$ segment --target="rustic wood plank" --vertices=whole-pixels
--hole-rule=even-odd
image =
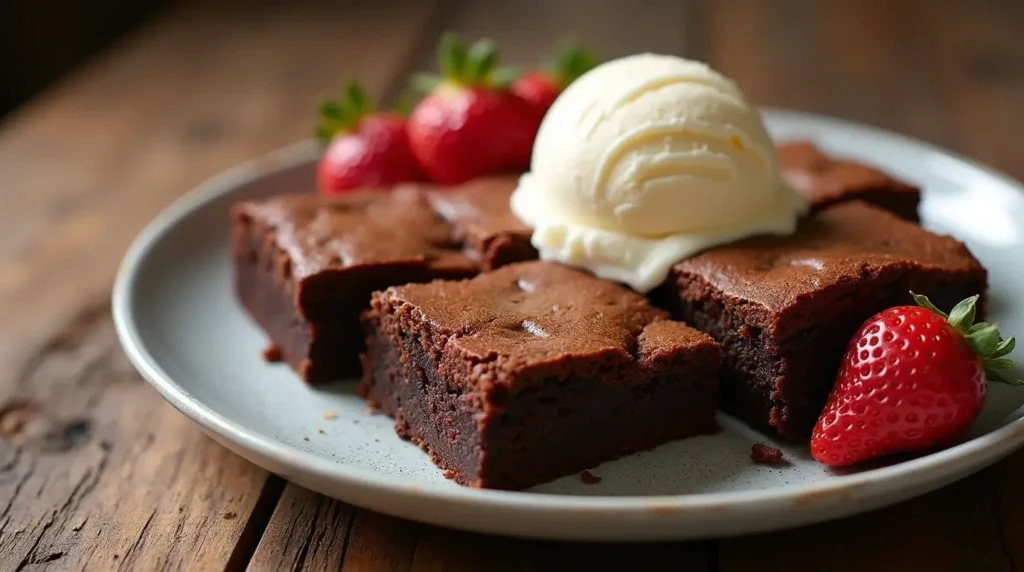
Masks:
[[[757,570],[794,572],[828,570],[837,572],[870,570],[989,571],[1009,572],[1014,569],[1002,550],[998,522],[994,516],[991,498],[976,477],[927,495],[890,508],[827,524],[770,534],[723,541],[719,543],[718,570],[724,572]]]
[[[1024,452],[1018,451],[1005,460],[999,463],[984,473],[991,497],[1001,536],[1002,548],[1014,571],[1024,569],[1024,515],[1024,492],[1020,491],[1024,467]]]
[[[676,0],[647,0],[639,10],[636,3],[623,0],[561,0],[555,3],[544,0],[523,0],[511,3],[500,0],[467,0],[445,23],[446,27],[466,36],[467,41],[486,36],[496,41],[501,49],[502,61],[509,65],[531,65],[550,53],[559,40],[573,38],[596,49],[604,60],[646,51],[680,54],[696,41],[701,28],[695,21],[703,2],[680,2]],[[423,53],[420,66],[434,67],[433,53]],[[694,26],[687,28],[687,21],[693,21]]]
[[[18,567],[51,562],[62,568],[114,569],[118,567],[206,569],[210,564],[223,568],[243,534],[246,522],[257,508],[267,474],[207,439],[176,412],[162,403],[134,372],[116,343],[105,299],[88,305],[22,374],[21,383],[0,412],[0,554],[0,561]]]
[[[516,539],[454,531],[426,526],[420,535],[412,568],[414,572],[466,571],[481,570],[511,571],[526,570],[537,572],[571,570],[664,570],[667,566],[674,570],[700,571],[713,569],[706,543],[696,542],[644,543],[640,544],[560,542]]]
[[[309,135],[317,93],[336,91],[343,76],[359,76],[373,95],[386,91],[434,7],[414,0],[386,0],[369,6],[359,3],[240,3],[189,7],[139,33],[26,108],[0,128],[0,169],[5,173],[0,228],[0,364],[0,448],[0,562],[18,569],[46,563],[59,568],[210,569],[238,568],[248,562],[283,484],[213,443],[140,381],[117,346],[109,317],[108,293],[117,264],[130,240],[156,212],[188,188],[222,169]]]
[[[248,570],[337,570],[341,568],[347,539],[351,529],[355,508],[340,502],[324,499],[315,493],[290,484],[278,503],[273,516],[248,566]]]
[[[931,50],[930,56],[937,71],[938,99],[942,101],[951,133],[946,145],[1024,179],[1024,163],[1017,139],[1024,130],[1024,116],[1021,112],[1021,104],[1024,99],[1024,45],[1020,44],[1021,24],[1024,20],[1024,6],[1019,2],[986,0],[972,3],[959,2],[943,3],[921,13]]]
[[[459,532],[433,527],[425,527],[419,538],[412,567],[413,572],[470,571],[478,570],[555,572],[566,570],[621,570],[640,571],[669,569],[699,572],[714,570],[707,544],[698,542],[647,544],[608,544],[551,542],[515,539]]]
[[[344,572],[372,572],[380,570],[397,571],[410,569],[416,552],[419,533],[422,527],[415,523],[364,510],[358,510],[353,525],[346,551],[343,567]]]
[[[839,0],[825,4],[808,0],[781,0],[769,3],[752,0],[728,0],[709,4],[709,63],[737,81],[751,99],[758,104],[804,110],[882,126],[932,141],[945,142],[951,138],[943,100],[936,96],[937,77],[934,68],[928,65],[934,45],[920,34],[920,14],[929,11],[931,4],[911,1],[894,3],[883,0]]]
[[[352,571],[407,570],[411,567],[417,544],[419,525],[406,521],[355,508],[294,485],[289,484],[249,565],[249,570],[258,571],[325,569]]]

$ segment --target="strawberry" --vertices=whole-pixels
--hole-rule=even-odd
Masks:
[[[452,34],[447,32],[441,39],[439,50],[443,78],[422,77],[417,78],[421,88],[427,87],[428,93],[412,111],[407,126],[412,152],[427,175],[440,184],[456,184],[484,175],[502,172],[521,172],[528,169],[533,143],[541,118],[531,105],[508,90],[509,77],[496,67],[498,54],[494,44],[486,40],[479,41],[468,47]]]
[[[973,423],[983,407],[988,380],[1022,386],[1022,381],[1009,378],[1002,370],[1017,364],[1006,357],[1014,348],[1014,338],[1001,339],[997,326],[983,322],[974,324],[978,295],[962,301],[948,315],[937,309],[926,297],[912,294],[918,306],[899,306],[883,311],[866,321],[850,341],[833,390],[811,436],[811,452],[817,461],[832,467],[846,466],[890,454],[917,451],[946,443]]]
[[[533,105],[543,115],[562,91],[579,77],[597,65],[598,59],[593,53],[584,49],[580,45],[566,43],[562,46],[553,62],[525,74],[512,84],[512,91]]]
[[[377,112],[369,102],[359,83],[352,82],[345,87],[343,98],[322,103],[320,110],[321,121],[315,134],[325,146],[317,171],[318,187],[322,193],[332,194],[363,187],[388,187],[402,182],[420,180],[422,176],[409,147],[405,119],[399,112]]]

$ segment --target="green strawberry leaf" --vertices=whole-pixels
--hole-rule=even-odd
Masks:
[[[472,45],[469,50],[467,61],[466,79],[470,84],[486,83],[496,64],[498,56],[498,52],[496,44],[490,40],[480,40]]]
[[[986,366],[990,367],[994,369],[1006,369],[1018,366],[1018,361],[1007,358],[995,358],[985,360]]]
[[[467,64],[467,51],[465,45],[454,32],[448,31],[441,35],[439,46],[439,59],[440,69],[444,77],[451,80],[459,80],[465,76]]]
[[[960,302],[951,310],[948,317],[948,321],[953,328],[965,334],[973,326],[976,313],[976,306],[979,296],[975,295]]]
[[[1010,377],[998,369],[990,369],[986,367],[986,374],[989,380],[995,382],[1013,386],[1024,386],[1024,380]]]
[[[597,66],[600,60],[595,53],[585,48],[576,41],[564,40],[560,43],[557,57],[554,65],[550,67],[562,89],[566,87],[591,69]]]
[[[921,295],[911,292],[911,295],[918,305],[948,320],[949,317],[946,313],[934,306],[926,296]]]
[[[315,137],[321,145],[326,146],[330,142],[334,135],[336,131],[327,127],[322,126],[318,126],[314,132]]]
[[[430,93],[444,83],[465,87],[488,87],[493,88],[507,85],[503,77],[496,79],[498,70],[499,50],[495,42],[487,38],[479,40],[468,46],[458,36],[455,32],[450,31],[443,33],[439,42],[438,53],[442,79],[438,82],[417,81],[416,89]]]
[[[329,100],[321,103],[319,107],[320,122],[315,126],[315,138],[323,145],[327,145],[335,135],[349,128],[350,124],[349,116],[345,107],[340,101],[334,100]]]
[[[1000,358],[1012,352],[1015,346],[1015,338],[1011,337],[1000,341],[995,350],[991,355],[992,358]]]
[[[523,72],[522,68],[510,67],[501,67],[493,71],[490,76],[489,85],[496,88],[505,89],[522,76]]]
[[[315,127],[314,135],[324,146],[339,134],[355,129],[363,116],[373,111],[374,107],[361,85],[355,81],[351,81],[343,87],[341,97],[337,99],[332,99],[321,102],[318,108],[319,122]]]
[[[407,92],[405,92],[395,100],[395,102],[392,107],[396,113],[406,118],[410,114],[413,107],[413,95]]]
[[[1015,347],[1015,339],[1011,337],[1002,340],[998,325],[985,322],[973,323],[977,312],[977,303],[981,296],[972,296],[958,303],[948,315],[937,308],[924,296],[911,292],[912,296],[918,305],[947,319],[950,326],[962,334],[966,342],[975,354],[981,358],[988,379],[994,382],[1017,386],[1024,386],[1024,380],[1014,378],[1002,371],[1017,366],[1017,362],[1006,357]]]
[[[322,117],[328,119],[339,121],[344,121],[345,117],[345,110],[339,101],[329,100],[321,103],[319,110]]]
[[[410,82],[414,90],[423,93],[430,93],[437,89],[440,85],[444,83],[444,78],[432,74],[419,73],[412,75]]]
[[[968,334],[973,333],[981,329],[986,328],[989,324],[985,322],[981,322],[972,325],[967,332]]]
[[[965,336],[966,341],[977,354],[983,357],[989,357],[995,352],[999,344],[999,330],[997,326],[992,324],[982,323],[981,327],[970,333]]]
[[[345,87],[345,93],[352,115],[358,117],[363,115],[371,110],[371,106],[365,93],[361,85],[357,82],[352,81]]]

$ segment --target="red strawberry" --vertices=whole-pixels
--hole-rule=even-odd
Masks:
[[[983,322],[974,324],[977,296],[962,301],[947,315],[933,306],[926,297],[913,294],[918,306],[900,306],[883,311],[867,321],[852,338],[840,368],[835,387],[814,430],[811,442],[812,455],[821,463],[835,467],[846,466],[889,454],[921,450],[945,443],[966,429],[977,417],[983,406],[989,380],[1018,386],[1024,382],[1007,377],[1001,370],[1016,365],[1014,361],[1004,357],[1014,348],[1014,338],[1001,339],[997,326]]]
[[[564,44],[553,63],[525,74],[513,83],[512,91],[529,102],[542,114],[546,112],[557,97],[565,88],[579,77],[597,65],[598,59],[594,54],[575,44]]]
[[[456,184],[484,175],[501,172],[520,172],[528,169],[533,143],[541,117],[527,102],[509,91],[500,71],[495,70],[498,51],[491,41],[479,41],[468,48],[452,34],[444,34],[439,48],[443,77],[437,80],[421,76],[418,80],[422,87],[429,82],[429,94],[414,108],[407,125],[411,149],[423,170],[437,183]]]
[[[354,82],[346,87],[343,98],[323,103],[320,110],[321,122],[317,129],[316,135],[326,147],[318,165],[318,187],[322,193],[331,194],[364,187],[388,187],[402,182],[418,180],[422,178],[414,158],[409,148],[405,118],[397,112],[376,112],[370,104],[359,84]]]

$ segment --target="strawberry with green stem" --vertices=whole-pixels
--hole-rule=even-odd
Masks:
[[[555,57],[546,64],[519,77],[512,85],[513,92],[529,102],[542,114],[546,112],[561,92],[579,77],[597,65],[600,61],[595,54],[574,42],[563,42],[559,48]]]
[[[456,184],[485,175],[507,172],[520,172],[528,169],[533,143],[542,116],[527,102],[510,91],[509,86],[513,78],[509,72],[498,68],[498,49],[490,40],[480,40],[468,46],[452,33],[442,35],[439,47],[441,77],[417,76],[417,86],[428,94],[413,108],[407,126],[411,150],[424,171],[432,180],[442,184]]]
[[[403,182],[421,180],[422,176],[409,147],[405,118],[399,111],[376,111],[358,82],[351,82],[345,87],[341,98],[324,102],[320,108],[320,122],[316,130],[316,136],[325,147],[317,169],[318,187],[322,193],[333,194],[366,187],[388,187]]]
[[[962,301],[947,314],[935,307],[926,297],[912,294],[918,306],[900,306],[888,309],[867,320],[850,341],[832,392],[813,432],[810,451],[819,462],[834,467],[847,466],[887,455],[922,450],[947,443],[970,426],[979,415],[984,403],[989,381],[1013,385],[1024,385],[1024,381],[1012,378],[1004,371],[1017,363],[1006,357],[1015,347],[1014,337],[1002,339],[997,325],[984,322],[974,323],[978,295]]]

